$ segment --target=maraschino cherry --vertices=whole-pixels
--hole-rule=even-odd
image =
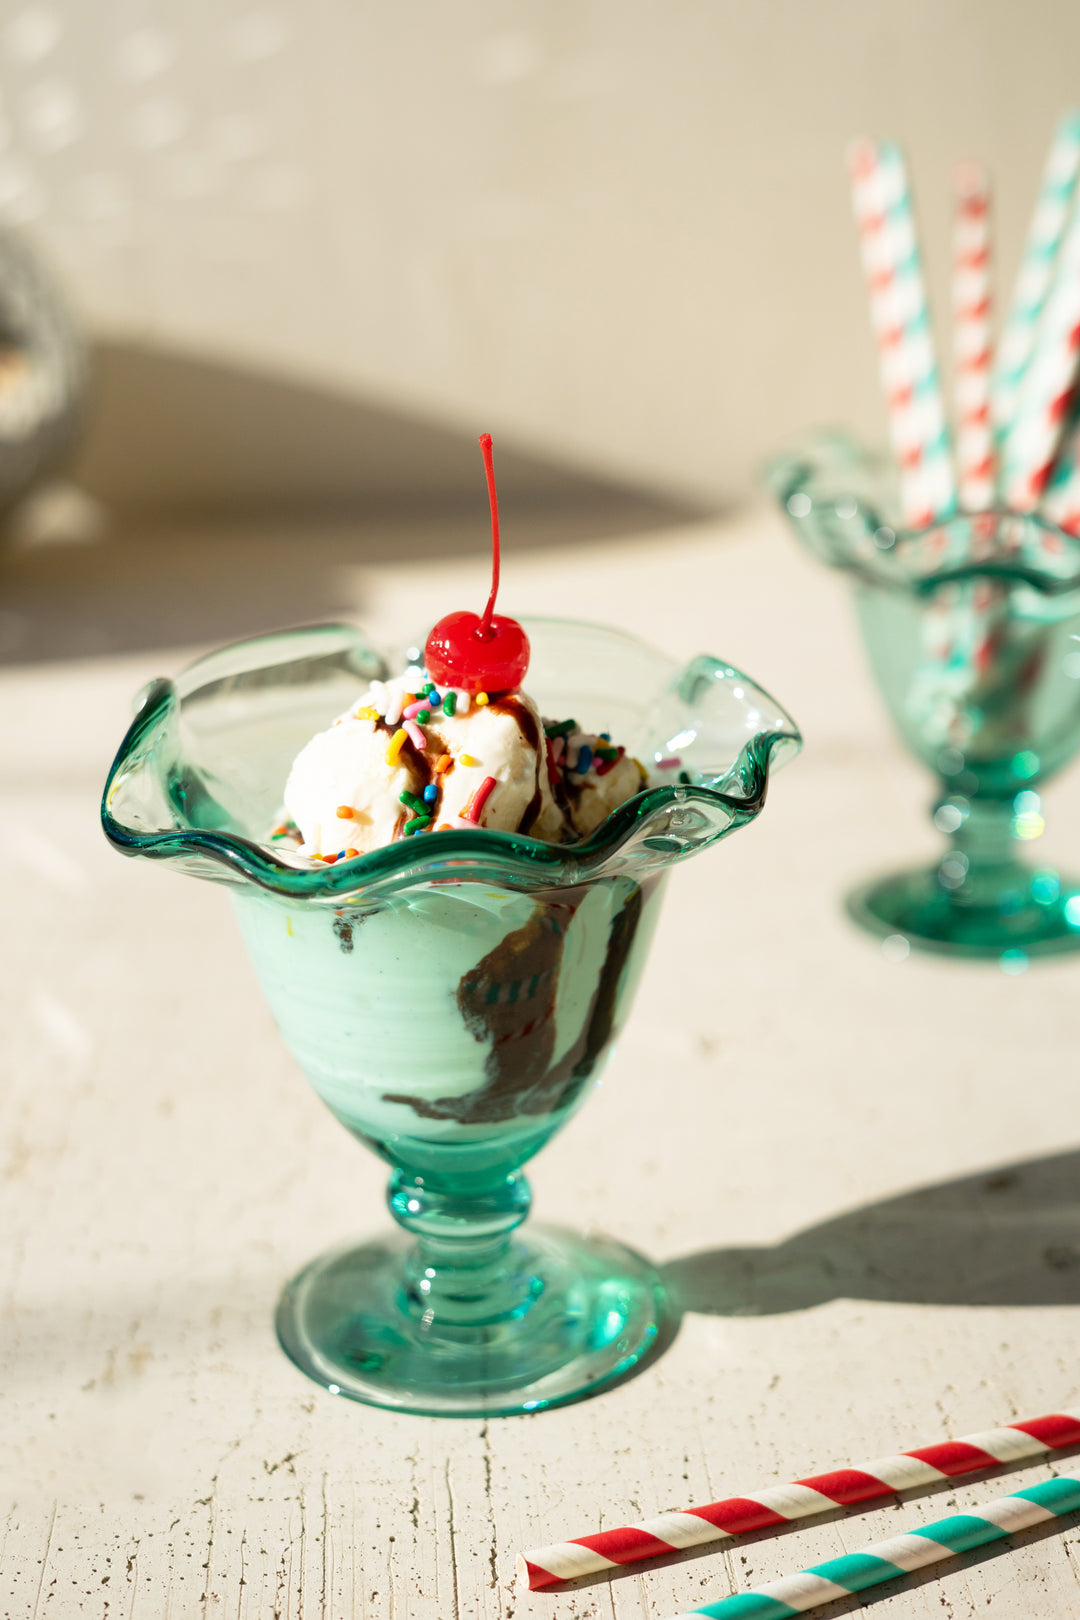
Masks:
[[[439,687],[452,687],[472,693],[484,692],[491,696],[514,692],[520,687],[528,668],[530,649],[528,638],[522,626],[512,618],[494,614],[500,574],[500,536],[491,436],[485,433],[478,438],[485,465],[491,515],[493,556],[492,589],[482,617],[468,611],[456,611],[445,616],[434,626],[425,646],[425,666],[430,679]]]

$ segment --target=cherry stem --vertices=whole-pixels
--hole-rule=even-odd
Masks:
[[[500,539],[498,507],[493,461],[492,437],[486,433],[479,437],[486,475],[491,517],[493,555],[492,586],[487,604],[476,632],[477,639],[485,641],[491,639],[492,634],[491,623],[500,582]]]

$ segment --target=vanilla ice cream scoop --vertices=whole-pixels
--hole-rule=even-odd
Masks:
[[[353,707],[307,743],[294,762],[283,794],[286,809],[302,836],[301,852],[312,856],[334,854],[350,849],[362,854],[400,838],[410,814],[401,795],[421,795],[426,779],[418,769],[414,751],[402,749],[392,761],[388,756],[388,734],[371,702],[378,696],[374,685]]]
[[[328,729],[312,738],[295,760],[284,792],[285,809],[300,831],[302,854],[322,858],[364,853],[412,834],[447,828],[484,828],[525,833],[548,842],[563,842],[569,832],[566,811],[556,800],[543,723],[534,702],[521,692],[479,702],[463,692],[439,692],[415,669],[387,682],[375,682]]]

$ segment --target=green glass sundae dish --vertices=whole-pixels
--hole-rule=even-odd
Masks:
[[[117,848],[229,886],[243,936],[284,1039],[319,1095],[345,1127],[392,1166],[387,1200],[400,1232],[318,1257],[285,1288],[276,1319],[281,1344],[303,1370],[332,1392],[400,1410],[467,1415],[524,1412],[574,1399],[628,1374],[656,1341],[668,1308],[660,1278],[648,1262],[612,1240],[522,1225],[531,1199],[522,1168],[581,1105],[631,1007],[669,868],[753,821],[763,808],[771,769],[799,748],[798,730],[773,699],[728,664],[702,655],[683,667],[619,631],[561,620],[498,621],[500,664],[464,669],[445,620],[397,676],[355,629],[343,626],[304,628],[227,647],[149,689],[110,771],[101,811],[106,835]],[[530,691],[493,686],[492,668],[525,674]]]

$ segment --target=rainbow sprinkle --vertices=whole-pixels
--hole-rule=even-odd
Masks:
[[[603,762],[596,767],[597,775],[601,777],[609,773],[624,755],[626,750],[621,746],[616,749],[600,750]]]
[[[411,836],[420,831],[426,828],[430,825],[431,817],[425,813],[414,817],[406,822],[404,828],[404,836]]]
[[[482,707],[488,705],[490,701],[489,695],[485,692],[478,692],[475,696],[474,700],[478,707]]]
[[[476,824],[485,805],[496,785],[496,779],[488,775],[471,796],[469,801],[462,813],[464,819]]]
[[[474,767],[479,766],[480,762],[473,755],[463,752],[460,756],[460,762],[463,766],[470,767]]]
[[[453,762],[450,753],[443,753],[436,762],[434,768],[435,773],[441,775],[447,770]]]
[[[402,748],[408,737],[406,729],[398,729],[394,734],[387,747],[386,754],[386,763],[392,767],[397,765]]]
[[[377,721],[379,717],[378,711],[373,707],[369,706],[365,706],[357,710],[355,718],[359,720]]]
[[[553,788],[560,783],[561,777],[558,767],[555,746],[549,737],[545,737],[546,763],[549,783]]]
[[[426,785],[423,791],[423,799],[426,803],[430,804],[434,803],[438,795],[438,787],[433,783]]]
[[[445,695],[443,702],[443,712],[448,717],[453,717],[455,713],[457,704],[457,697],[455,692],[451,691]]]
[[[416,721],[410,719],[404,721],[403,729],[414,746],[418,751],[423,752],[426,747],[426,738]]]

